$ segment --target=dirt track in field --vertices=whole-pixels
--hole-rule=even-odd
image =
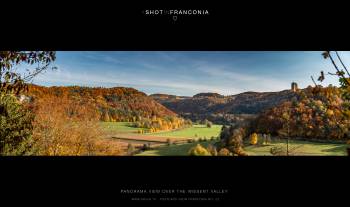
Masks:
[[[145,144],[152,148],[156,148],[161,146],[163,145],[167,145],[169,140],[174,144],[179,144],[186,143],[189,138],[181,137],[177,138],[171,137],[162,137],[149,135],[145,135],[133,133],[116,133],[112,134],[109,134],[108,137],[118,142],[122,148],[125,153],[128,149],[128,145],[131,144],[136,148],[141,149]]]

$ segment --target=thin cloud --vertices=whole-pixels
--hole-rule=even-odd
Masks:
[[[248,91],[277,91],[289,89],[291,82],[296,81],[301,88],[312,84],[310,76],[316,77],[321,70],[332,71],[332,65],[327,60],[323,60],[320,52],[296,52],[292,53],[282,52],[256,52],[252,53],[238,52],[123,52],[59,52],[60,56],[57,58],[60,66],[58,71],[51,71],[37,77],[36,82],[46,85],[69,85],[106,86],[104,87],[123,86],[133,87],[145,92],[159,92],[180,95],[193,95],[200,92],[215,92],[225,95],[230,95]],[[350,62],[350,52],[341,52],[345,63]],[[336,77],[328,77],[324,83],[337,83]]]
[[[112,55],[114,53],[110,52],[102,52],[104,53],[98,52],[92,52],[89,51],[85,52],[81,52],[82,57],[86,58],[87,59],[97,61],[101,61],[105,63],[117,64],[121,64],[123,62],[115,56],[115,55],[116,54]]]
[[[208,75],[215,77],[218,79],[231,81],[233,85],[237,84],[242,89],[239,91],[243,91],[247,89],[250,90],[260,91],[282,90],[286,89],[287,83],[286,85],[286,81],[282,81],[271,78],[264,77],[264,76],[260,74],[256,76],[241,73],[245,70],[236,70],[242,72],[238,72],[230,71],[224,69],[220,66],[201,66],[196,69],[207,74]],[[252,86],[250,87],[245,87],[247,86]]]
[[[204,84],[199,84],[183,82],[179,82],[163,80],[143,79],[139,79],[134,77],[130,77],[119,78],[111,76],[107,76],[99,74],[85,73],[75,73],[71,71],[61,67],[58,71],[51,71],[45,74],[40,74],[37,78],[35,82],[38,83],[47,83],[51,82],[58,83],[62,83],[65,85],[69,84],[74,85],[86,85],[115,86],[128,85],[142,87],[147,87],[168,88],[175,89],[183,91],[195,91],[196,93],[203,92],[214,92],[221,93],[226,95],[234,93],[241,91],[230,87],[223,87]]]

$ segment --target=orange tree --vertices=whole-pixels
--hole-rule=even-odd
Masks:
[[[335,70],[335,73],[327,72],[329,73],[325,74],[322,70],[320,77],[317,79],[321,82],[325,79],[325,75],[327,75],[337,76],[339,80],[342,98],[343,100],[343,105],[342,103],[343,108],[342,113],[343,111],[344,115],[350,118],[350,73],[348,69],[344,63],[341,57],[338,52],[339,51],[324,51],[322,54],[325,59],[329,59],[331,62]],[[331,114],[332,112],[331,111],[327,114]]]
[[[344,100],[344,105],[343,103],[344,108],[343,113],[348,116],[349,119],[350,117],[350,73],[348,69],[337,51],[324,51],[322,54],[325,59],[330,59],[330,60],[332,64],[335,69],[336,73],[330,73],[329,71],[328,75],[333,75],[338,76],[340,84],[342,91],[342,97]],[[325,78],[325,75],[323,71],[321,71],[321,74],[318,80],[322,82]],[[348,148],[348,153],[350,156],[350,148]],[[335,53],[336,59],[335,59],[333,55],[334,55]]]

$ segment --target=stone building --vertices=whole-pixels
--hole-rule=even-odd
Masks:
[[[296,82],[292,82],[291,85],[291,89],[294,93],[295,92],[298,90],[298,86]]]

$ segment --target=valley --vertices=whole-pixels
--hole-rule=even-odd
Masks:
[[[128,144],[134,145],[136,149],[140,149],[145,145],[149,145],[151,149],[144,150],[140,150],[134,155],[139,156],[188,156],[189,150],[198,144],[207,147],[216,143],[221,130],[222,125],[214,125],[211,129],[203,125],[195,125],[189,128],[182,129],[171,131],[152,133],[141,135],[137,133],[138,129],[130,126],[131,122],[102,122],[101,124],[108,133],[111,138],[122,145],[125,151],[127,151]],[[293,154],[293,156],[345,156],[346,152],[347,144],[343,143],[324,143],[315,141],[295,140],[290,140],[289,143],[290,150]],[[270,151],[272,147],[281,147],[286,148],[286,140],[275,137],[269,144],[257,145],[250,145],[247,141],[245,149],[249,156],[272,156]]]
[[[92,56],[84,53],[60,53],[65,61],[76,56],[88,62],[78,61],[68,67],[90,77],[88,71],[89,66],[94,68],[91,72],[101,75],[99,68],[111,77],[100,77],[103,82],[74,82],[68,68],[56,71],[57,67],[53,66],[50,76],[63,75],[68,82],[36,84],[31,79],[40,74],[39,80],[43,81],[44,71],[56,60],[56,53],[52,51],[2,51],[1,56],[1,67],[0,108],[1,121],[0,136],[0,153],[7,155],[79,156],[84,155],[99,155],[118,156],[122,155],[227,156],[273,155],[277,156],[318,155],[345,155],[350,149],[350,82],[332,61],[337,73],[327,73],[338,77],[339,84],[325,86],[320,83],[325,79],[323,70],[317,81],[311,76],[313,84],[307,86],[301,76],[287,78],[270,68],[257,63],[260,69],[253,72],[237,68],[235,58],[237,53],[195,53],[181,52],[172,57],[173,53],[98,53],[110,58],[104,58],[87,61]],[[21,63],[31,66],[37,63],[38,69],[29,70],[26,76],[16,72]],[[107,62],[116,58],[125,58],[126,68],[119,61]],[[331,58],[330,51],[322,53],[324,59]],[[299,88],[294,80],[299,80],[303,88]],[[155,61],[163,59],[163,64],[157,65]],[[296,71],[285,70],[290,76]],[[117,73],[111,68],[118,68],[121,73]],[[141,71],[138,77],[134,75],[137,70]],[[239,54],[247,58],[252,54]],[[252,56],[261,60],[257,53]],[[337,60],[342,60],[337,52]],[[214,62],[207,62],[211,57]],[[168,71],[169,66],[175,67]],[[300,69],[299,73],[306,72]],[[246,69],[252,69],[246,65]]]
[[[290,100],[297,95],[290,90],[286,90],[278,92],[246,92],[234,95],[225,96],[217,93],[200,93],[191,97],[162,94],[152,94],[149,96],[171,110],[182,116],[182,117],[191,119],[192,121],[197,120],[202,120],[207,119],[213,122],[223,124],[230,124],[233,122],[241,122],[249,119],[253,119],[258,114],[269,108],[276,106],[285,101]]]
[[[241,153],[252,156],[289,155],[305,155],[312,156],[335,155],[346,155],[346,145],[344,139],[347,135],[345,131],[322,131],[324,128],[318,130],[308,129],[306,125],[315,124],[312,120],[319,120],[319,123],[310,127],[337,127],[333,122],[341,120],[329,113],[330,109],[324,113],[314,113],[316,106],[324,108],[329,106],[334,114],[335,107],[341,103],[337,97],[338,89],[334,88],[309,88],[297,90],[286,90],[278,92],[247,92],[235,95],[225,96],[215,93],[200,93],[191,97],[160,94],[147,95],[142,92],[132,88],[117,87],[113,88],[65,87],[46,87],[31,85],[25,99],[34,108],[38,101],[49,99],[53,101],[58,98],[65,103],[69,110],[73,110],[70,105],[76,104],[85,109],[84,116],[92,118],[99,123],[102,140],[106,139],[115,143],[120,147],[120,155],[135,155],[184,156],[189,155],[189,151],[198,148],[204,152],[212,150],[211,154],[224,155],[233,155],[232,152]],[[298,103],[293,107],[304,107],[293,110],[289,116],[296,116],[290,121],[284,118],[286,114],[283,110],[291,109],[291,102]],[[251,136],[255,133],[259,133],[256,143],[250,143]],[[261,144],[259,140],[266,139],[267,134],[272,139],[269,143]],[[288,126],[294,128],[288,133],[285,124],[289,122],[293,123]],[[319,144],[318,140],[326,140],[333,136],[326,144]],[[287,148],[285,141],[280,141],[289,136],[290,140]],[[297,149],[293,152],[285,152],[288,147]],[[306,140],[297,140],[298,136]],[[221,129],[226,126],[226,133]],[[308,113],[307,117],[301,113]],[[348,124],[347,119],[342,122]],[[334,143],[337,139],[340,143]]]
[[[111,138],[122,145],[126,152],[128,144],[132,144],[136,148],[141,148],[146,145],[152,148],[168,145],[182,145],[190,142],[194,142],[200,140],[204,142],[211,140],[216,140],[219,134],[221,129],[221,125],[215,125],[211,128],[207,128],[206,126],[202,125],[194,125],[187,128],[168,131],[164,131],[151,133],[139,134],[138,132],[139,128],[132,127],[132,122],[101,122],[101,125],[107,133],[107,138]]]

